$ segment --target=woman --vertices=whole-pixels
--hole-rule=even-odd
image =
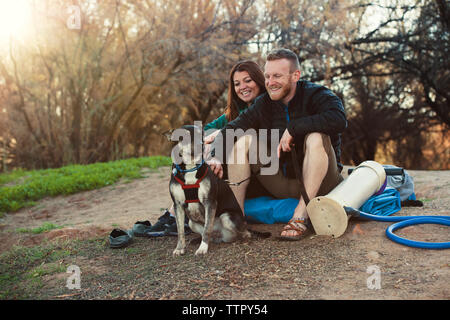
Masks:
[[[227,105],[225,109],[225,113],[218,118],[204,126],[204,131],[217,130],[204,139],[215,137],[226,124],[239,116],[239,114],[252,104],[256,97],[266,92],[264,75],[259,65],[251,60],[244,60],[234,65],[230,71],[228,83],[228,88]],[[166,209],[164,213],[158,220],[156,224],[149,228],[146,232],[147,236],[177,235],[176,221],[174,215],[173,204],[170,209]],[[189,232],[189,228],[185,226],[185,231]]]
[[[249,106],[250,106],[256,97],[266,92],[264,75],[259,65],[252,61],[246,60],[235,64],[230,71],[228,87],[227,105],[224,114],[204,127],[205,131],[212,129],[221,129],[230,121],[234,120],[239,114]]]

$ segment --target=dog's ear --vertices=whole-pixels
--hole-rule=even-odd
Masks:
[[[172,142],[171,138],[172,136],[172,132],[173,134],[174,129],[169,129],[171,130],[168,130],[162,133],[163,136],[170,142]]]

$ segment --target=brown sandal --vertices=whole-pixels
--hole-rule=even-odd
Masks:
[[[283,232],[286,231],[291,231],[291,230],[296,232],[296,236],[280,236],[279,238],[282,240],[292,241],[296,241],[300,240],[305,237],[306,234],[308,229],[307,224],[307,219],[296,219],[288,222],[288,224],[283,228]]]

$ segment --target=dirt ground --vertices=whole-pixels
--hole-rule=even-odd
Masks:
[[[252,229],[272,232],[272,237],[262,240],[252,240],[230,244],[212,244],[206,257],[194,257],[196,245],[189,245],[186,256],[175,258],[171,255],[176,243],[176,237],[165,237],[153,239],[138,238],[126,249],[109,249],[107,238],[113,228],[131,229],[136,220],[149,220],[154,224],[162,210],[170,205],[168,186],[170,169],[166,167],[145,172],[146,178],[73,195],[44,199],[34,207],[8,214],[0,220],[0,254],[16,246],[32,246],[59,241],[72,241],[79,239],[77,250],[62,261],[66,265],[77,264],[82,272],[82,288],[74,292],[65,287],[68,276],[65,272],[47,275],[44,284],[32,298],[101,299],[348,299],[450,299],[450,250],[427,250],[408,247],[390,241],[384,234],[389,223],[351,219],[346,233],[337,239],[311,234],[301,242],[281,242],[276,238],[284,225],[252,225]],[[405,207],[396,215],[450,215],[450,171],[407,171],[414,179],[416,196],[424,202],[424,207]],[[450,241],[448,227],[436,225],[421,225],[404,228],[396,233],[411,239],[426,241]],[[37,235],[16,232],[18,228],[33,228],[41,226],[45,221],[64,227]],[[374,275],[372,270],[380,270],[379,289],[370,289],[367,284]]]

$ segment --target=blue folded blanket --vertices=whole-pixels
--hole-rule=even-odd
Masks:
[[[264,196],[266,197],[261,197],[250,199],[245,200],[244,205],[244,209],[246,216],[250,217],[259,222],[267,224],[282,223],[287,223],[292,217],[299,200],[294,198],[281,199],[277,199],[270,197]]]
[[[258,222],[267,224],[282,223],[287,223],[292,217],[295,209],[298,204],[298,199],[293,198],[281,199],[277,199],[265,196],[266,197],[261,197],[245,200],[244,206],[245,214]],[[395,188],[387,187],[382,194],[372,196],[363,204],[359,210],[374,215],[388,216],[401,210],[400,194]]]
[[[361,206],[360,211],[375,215],[387,216],[397,212],[401,210],[401,202],[400,195],[399,191],[391,187],[387,187],[384,192],[379,195],[375,195],[371,197]]]
[[[258,222],[268,224],[281,223],[285,223],[289,222],[293,215],[295,209],[298,204],[298,199],[293,198],[281,199],[277,199],[265,196],[266,197],[261,197],[245,200],[244,206],[245,214]],[[372,196],[363,204],[359,210],[374,215],[388,216],[401,210],[401,205],[400,194],[395,188],[387,187],[381,194]]]

